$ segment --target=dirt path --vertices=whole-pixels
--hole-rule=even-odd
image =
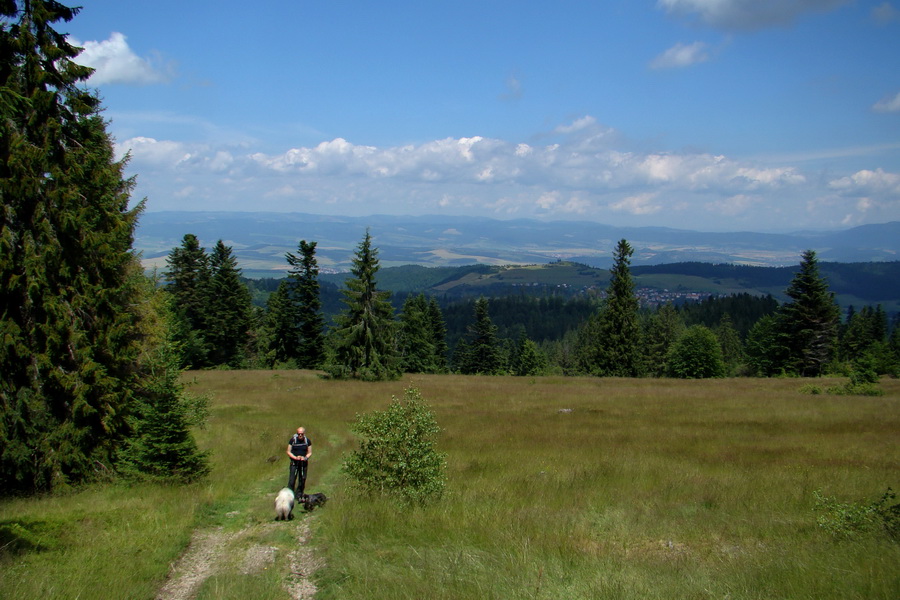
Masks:
[[[311,576],[325,564],[310,545],[310,521],[314,515],[300,515],[289,524],[272,522],[252,525],[235,532],[226,532],[221,528],[195,531],[186,551],[170,570],[169,579],[156,596],[156,600],[193,600],[206,579],[215,574],[231,569],[245,575],[258,573],[274,564],[281,548],[260,544],[248,544],[248,540],[264,539],[278,527],[290,526],[296,528],[296,548],[287,555],[288,572],[284,576],[284,587],[292,600],[312,600],[317,590]]]

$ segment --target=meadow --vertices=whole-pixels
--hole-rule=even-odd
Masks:
[[[0,500],[0,599],[154,598],[195,531],[216,534],[223,558],[199,581],[191,595],[201,599],[286,598],[284,583],[304,571],[316,582],[318,599],[616,598],[620,599],[900,598],[900,544],[878,530],[837,539],[817,525],[814,491],[851,503],[870,504],[891,487],[900,492],[900,380],[882,380],[883,397],[804,395],[802,379],[734,379],[699,381],[640,379],[474,377],[406,375],[401,381],[372,383],[324,381],[309,371],[206,371],[187,373],[191,391],[211,397],[211,418],[197,440],[212,452],[213,473],[203,482],[183,487],[152,484],[101,483],[51,496]],[[383,408],[407,387],[417,387],[444,429],[438,446],[448,455],[448,486],[443,498],[431,506],[409,508],[387,498],[356,494],[340,472],[341,460],[356,443],[348,428],[356,414]],[[289,474],[284,449],[291,433],[303,424],[314,444],[307,491],[328,493],[328,505],[286,523],[275,523],[272,501]],[[299,531],[304,533],[317,570],[295,562]],[[248,556],[263,557],[248,567]]]

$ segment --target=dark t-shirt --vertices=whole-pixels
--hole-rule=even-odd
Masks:
[[[306,436],[302,437],[295,433],[288,442],[291,447],[291,452],[294,456],[303,457],[307,454],[308,449],[312,444],[311,440]]]

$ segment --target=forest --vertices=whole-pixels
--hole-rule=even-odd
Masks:
[[[127,157],[117,157],[97,92],[84,85],[93,70],[74,62],[80,51],[59,29],[80,12],[54,1],[0,2],[0,193],[5,203],[0,219],[0,481],[3,493],[38,493],[113,476],[193,482],[209,472],[208,456],[199,449],[191,432],[207,414],[204,400],[187,394],[181,374],[187,369],[316,369],[325,379],[394,380],[406,373],[704,378],[732,376],[848,376],[851,382],[836,393],[876,393],[879,375],[897,376],[900,351],[898,319],[874,301],[841,308],[831,285],[865,300],[877,270],[889,300],[896,301],[897,263],[879,263],[867,269],[820,264],[814,251],[803,252],[799,266],[775,273],[734,266],[690,266],[719,287],[697,302],[641,302],[647,276],[666,278],[665,268],[631,267],[632,246],[620,239],[609,271],[561,261],[542,269],[474,265],[458,269],[406,270],[404,287],[386,280],[402,271],[383,271],[369,230],[356,248],[350,273],[333,282],[320,278],[315,240],[300,240],[296,252],[286,252],[287,277],[276,281],[246,281],[232,249],[221,240],[207,250],[191,232],[168,254],[164,271],[147,275],[134,248],[135,231],[146,202],[131,200],[135,180],[125,175]],[[761,276],[771,277],[769,293],[747,293],[733,282]]]
[[[338,376],[391,377],[406,372],[530,375],[621,375],[635,377],[683,377],[847,374],[864,362],[866,370],[878,375],[897,374],[898,318],[876,304],[840,309],[824,267],[809,250],[798,267],[777,269],[694,263],[632,268],[629,260],[632,250],[626,239],[620,242],[615,266],[609,271],[560,262],[568,278],[573,271],[591,278],[592,287],[562,286],[548,271],[528,277],[546,277],[545,284],[511,288],[482,285],[486,278],[506,277],[509,282],[520,276],[516,270],[480,265],[440,268],[393,268],[388,278],[393,293],[380,285],[378,254],[368,233],[358,248],[353,273],[320,281],[315,259],[315,242],[300,241],[297,254],[285,256],[291,268],[286,279],[247,280],[241,277],[236,263],[230,263],[236,305],[241,305],[244,335],[230,344],[230,361],[217,362],[204,327],[223,331],[221,306],[209,317],[181,312],[185,367],[320,368]],[[770,294],[705,294],[697,301],[645,302],[636,287],[637,274],[653,271],[753,281],[753,285],[783,285],[781,302]],[[181,247],[172,250],[161,287],[179,295],[175,306],[207,306],[196,283],[221,278],[221,267],[214,267],[194,235],[187,234]],[[350,334],[380,346],[367,349],[360,366],[372,360],[378,367],[364,376],[335,358],[340,351],[349,356]],[[828,263],[829,272],[872,287],[884,268],[871,262],[864,268]],[[467,282],[453,293],[445,293],[448,283]],[[219,288],[216,301],[221,303],[230,292]],[[181,262],[185,255],[194,255],[190,266]]]

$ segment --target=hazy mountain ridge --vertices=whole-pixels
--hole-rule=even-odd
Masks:
[[[842,262],[890,261],[900,259],[900,222],[861,226],[845,230],[783,234],[743,232],[712,233],[659,227],[616,227],[593,222],[517,220],[451,216],[393,216],[345,217],[298,213],[169,211],[144,213],[136,230],[135,248],[142,252],[147,267],[164,266],[166,257],[188,232],[197,235],[202,245],[210,249],[219,238],[232,247],[244,272],[251,277],[279,276],[288,268],[283,254],[297,251],[298,240],[317,241],[317,259],[322,270],[348,270],[355,250],[368,227],[383,265],[457,266],[471,264],[543,264],[561,259],[608,268],[616,241],[625,238],[635,249],[632,265],[651,265],[681,262],[725,263],[764,266],[797,265],[802,250],[815,249],[821,261]]]

